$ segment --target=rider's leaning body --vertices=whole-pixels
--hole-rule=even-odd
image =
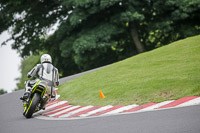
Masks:
[[[27,74],[28,78],[32,78],[33,77],[37,74],[38,74],[40,80],[44,80],[47,81],[48,85],[47,86],[47,94],[51,94],[52,97],[55,97],[55,91],[54,93],[55,87],[59,85],[59,76],[58,69],[52,65],[52,61],[51,56],[47,54],[43,54],[41,57],[41,64],[38,64]],[[36,78],[36,81],[30,81],[26,82],[25,92],[22,98],[20,99],[24,100],[28,98],[31,92],[32,85],[38,80]]]

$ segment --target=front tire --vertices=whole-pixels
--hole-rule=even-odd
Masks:
[[[40,94],[36,93],[35,93],[31,100],[30,104],[29,105],[25,111],[24,114],[26,118],[31,118],[33,113],[34,113],[35,110],[38,103],[40,99]]]

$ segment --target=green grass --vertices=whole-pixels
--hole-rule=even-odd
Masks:
[[[175,99],[188,96],[200,96],[200,35],[198,36],[192,37],[182,40],[173,43],[154,50],[149,52],[144,53],[113,64],[99,70],[92,72],[70,81],[59,86],[58,92],[61,96],[60,99],[69,101],[71,104],[80,105],[121,105],[138,104],[142,104],[150,102],[161,102],[166,100]],[[100,99],[99,90],[103,90],[102,91],[106,97],[105,99]]]

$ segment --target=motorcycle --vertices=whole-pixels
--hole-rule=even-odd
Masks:
[[[48,95],[46,94],[47,88],[48,83],[46,81],[42,80],[39,79],[33,86],[31,90],[30,96],[25,100],[23,101],[23,105],[24,109],[23,114],[26,118],[31,118],[33,114],[34,113],[42,109],[45,109],[45,107],[44,107],[51,99],[50,95]]]

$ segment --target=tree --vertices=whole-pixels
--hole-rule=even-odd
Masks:
[[[7,93],[8,92],[3,89],[0,89],[0,95]]]
[[[1,0],[0,3],[0,19],[2,23],[0,27],[0,33],[5,30],[9,28],[10,28],[10,33],[12,36],[8,41],[13,38],[14,42],[12,45],[13,48],[18,50],[21,54],[23,56],[29,55],[32,52],[37,52],[37,54],[42,47],[41,44],[42,39],[40,38],[47,35],[46,34],[48,27],[57,22],[57,18],[61,15],[62,15],[62,11],[59,9],[61,8],[60,1],[54,0],[29,1],[17,0],[18,1],[6,0]],[[5,41],[4,44],[6,43]]]
[[[142,52],[150,50],[180,39],[200,33],[199,15],[200,11],[200,0],[143,0],[145,1],[137,0],[65,0],[61,1],[57,0],[27,1],[11,1],[1,0],[1,16],[5,16],[6,22],[2,21],[1,32],[11,26],[12,30],[12,38],[16,41],[12,44],[14,49],[22,50],[21,55],[25,56],[31,53],[37,53],[42,49],[46,50],[51,54],[55,60],[55,64],[64,76],[107,64],[117,61]],[[47,37],[46,34],[49,27],[58,22],[59,26],[54,34]]]

